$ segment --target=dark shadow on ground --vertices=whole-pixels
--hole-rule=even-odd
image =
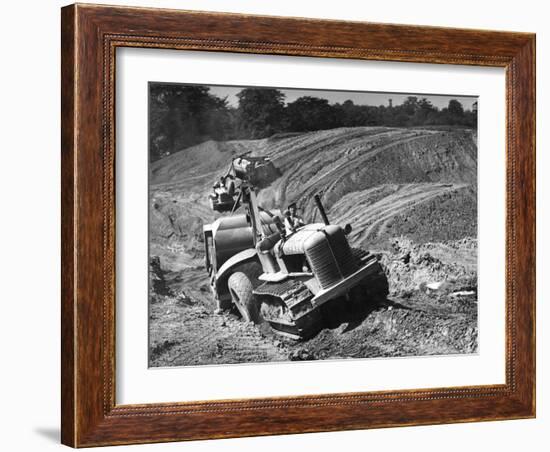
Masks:
[[[382,309],[403,309],[410,310],[411,308],[396,302],[388,298],[383,298],[373,299],[366,301],[354,301],[341,298],[332,301],[324,305],[323,316],[325,328],[335,329],[344,324],[348,324],[342,332],[349,332],[359,327],[372,312]]]

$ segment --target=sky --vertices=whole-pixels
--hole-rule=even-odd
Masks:
[[[367,105],[376,106],[389,104],[389,99],[392,99],[394,105],[399,105],[409,96],[424,97],[428,99],[432,104],[440,109],[448,106],[449,100],[454,99],[458,100],[463,105],[464,109],[471,109],[473,103],[477,100],[477,96],[467,96],[439,95],[419,93],[399,93],[377,92],[361,92],[347,91],[282,88],[277,88],[284,94],[286,103],[292,102],[298,98],[304,96],[312,96],[326,99],[331,103],[342,103],[347,100],[351,100],[358,105]],[[211,93],[221,98],[227,97],[227,100],[230,106],[238,107],[238,101],[236,94],[244,88],[241,86],[218,86],[208,85]]]

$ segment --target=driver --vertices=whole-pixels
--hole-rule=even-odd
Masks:
[[[297,208],[296,203],[291,203],[285,212],[285,217],[284,221],[285,231],[287,235],[288,235],[294,232],[300,227],[305,225],[303,219],[297,215]]]
[[[225,176],[221,176],[219,181],[214,185],[213,190],[214,188],[214,193],[218,195],[222,194],[227,193],[226,182]]]

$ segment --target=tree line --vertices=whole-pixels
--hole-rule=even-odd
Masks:
[[[451,99],[446,108],[438,109],[428,99],[409,96],[399,105],[357,105],[351,99],[341,103],[330,103],[327,99],[310,96],[304,96],[285,104],[285,95],[279,89],[265,88],[244,88],[237,94],[238,106],[233,108],[225,98],[220,98],[211,93],[209,87],[201,85],[156,84],[150,84],[149,101],[149,140],[150,160],[154,161],[172,153],[208,140],[261,139],[278,133],[303,132],[344,127],[371,126],[457,126],[477,128],[477,110],[465,110],[459,100]]]

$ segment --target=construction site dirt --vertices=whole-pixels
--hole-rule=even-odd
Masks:
[[[151,166],[149,220],[150,287],[149,308],[149,365],[153,367],[311,360],[461,354],[477,352],[477,136],[471,129],[355,127],[312,132],[275,135],[267,139],[218,142],[208,141],[155,161]],[[271,159],[277,171],[257,193],[258,203],[265,209],[282,209],[295,202],[306,224],[322,221],[312,199],[319,193],[331,223],[353,226],[347,237],[351,247],[366,249],[379,260],[387,278],[389,293],[383,299],[367,300],[352,308],[344,297],[334,299],[319,331],[307,339],[295,340],[276,334],[268,325],[244,321],[237,309],[219,309],[212,293],[209,275],[205,268],[204,226],[231,214],[211,210],[207,196],[216,180],[234,157],[243,153]]]

